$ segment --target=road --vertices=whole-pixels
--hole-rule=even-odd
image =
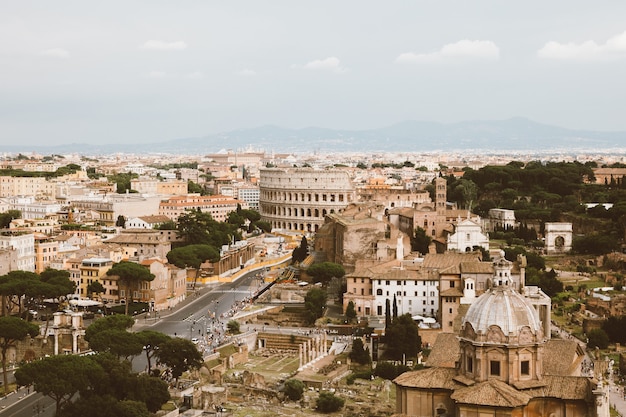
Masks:
[[[0,417],[53,417],[55,413],[55,402],[50,398],[38,393],[34,393],[26,394],[26,389],[24,388],[19,392],[11,395],[5,398],[0,396]]]
[[[164,311],[157,317],[139,317],[132,330],[137,331],[148,329],[161,332],[166,334],[190,339],[194,337],[202,339],[208,336],[207,328],[217,330],[218,324],[223,327],[229,319],[226,315],[235,303],[251,296],[259,289],[261,282],[257,271],[250,271],[231,283],[225,283],[215,286],[201,289],[187,297],[185,301],[170,311]],[[38,393],[28,393],[26,387],[6,397],[0,397],[0,417],[54,417],[55,405],[53,400]],[[145,355],[141,355],[133,359],[133,369],[139,372],[146,369],[147,363]],[[211,326],[210,315],[214,313],[217,320],[215,325]]]
[[[259,271],[250,271],[231,283],[222,283],[217,286],[201,289],[195,294],[189,294],[186,301],[171,311],[163,311],[156,317],[140,317],[132,329],[133,331],[152,330],[164,333],[172,337],[182,337],[187,339],[198,338],[200,347],[208,347],[208,340],[213,333],[213,341],[218,337],[218,330],[223,336],[223,328],[229,319],[227,316],[234,304],[251,296],[259,288],[261,281],[257,275]],[[138,372],[144,371],[148,365],[145,355],[141,355],[133,359],[133,369]]]

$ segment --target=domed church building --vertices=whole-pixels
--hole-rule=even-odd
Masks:
[[[552,339],[531,300],[519,293],[511,281],[509,271],[497,268],[490,287],[472,303],[463,319],[459,334],[440,334],[426,363],[427,368],[402,374],[394,380],[396,387],[396,416],[515,417],[609,417],[608,391],[602,383],[581,374],[581,364],[585,353],[575,340]]]

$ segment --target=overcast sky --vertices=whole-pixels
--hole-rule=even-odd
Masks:
[[[190,137],[269,124],[295,128],[312,126],[343,129],[364,129],[387,126],[403,120],[450,122],[479,119],[503,119],[519,116],[568,128],[598,130],[626,130],[626,1],[551,0],[533,1],[364,1],[163,0],[125,1],[8,0],[0,2],[0,144],[38,144],[151,142]]]

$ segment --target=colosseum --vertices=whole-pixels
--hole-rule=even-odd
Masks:
[[[309,168],[267,168],[260,170],[260,197],[259,206],[262,219],[270,223],[273,228],[288,230],[311,232],[317,232],[323,223],[326,214],[337,212],[343,209],[350,203],[356,200],[356,193],[355,188],[346,171],[334,169],[320,170]]]

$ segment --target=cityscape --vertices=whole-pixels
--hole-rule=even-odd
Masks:
[[[491,0],[426,2],[320,1],[147,2],[26,1],[3,4],[0,20],[0,172],[0,417],[266,417],[273,416],[426,417],[626,417],[626,122],[622,109],[626,96],[626,46],[626,3],[594,4],[583,0],[494,4]]]

